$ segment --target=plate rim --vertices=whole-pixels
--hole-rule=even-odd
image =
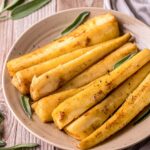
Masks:
[[[27,32],[31,30],[36,26],[42,22],[45,21],[50,18],[59,14],[71,11],[78,10],[91,9],[89,10],[95,9],[104,11],[103,10],[110,12],[114,12],[114,13],[122,15],[135,20],[140,24],[146,27],[148,27],[148,25],[147,25],[141,21],[136,18],[128,16],[127,14],[113,10],[101,8],[99,7],[79,7],[77,8],[72,8],[60,11],[46,17],[35,23],[28,28],[21,34],[18,37],[12,45],[8,52],[8,53],[5,58],[2,69],[2,92],[4,97],[4,101],[5,101],[9,109],[18,122],[22,125],[25,129],[36,137],[50,145],[55,146],[58,148],[69,150],[74,150],[71,148],[69,148],[65,146],[59,145],[61,144],[54,143],[50,141],[39,135],[33,131],[31,130],[33,129],[28,128],[28,126],[24,124],[18,116],[14,112],[10,105],[8,100],[7,99],[7,95],[5,91],[4,76],[5,74],[7,61],[8,61],[11,54],[12,53],[15,46],[18,42]],[[122,149],[127,148],[136,144],[142,141],[150,136],[150,135],[147,135],[147,136],[140,138],[135,142],[131,144],[122,146],[123,147],[118,148],[118,149]],[[112,150],[116,150],[117,149],[112,149]],[[97,145],[96,147],[98,147]]]

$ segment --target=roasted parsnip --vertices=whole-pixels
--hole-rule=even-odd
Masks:
[[[38,77],[34,77],[31,84],[30,90],[31,96],[33,100],[37,100],[45,96],[46,96],[57,89],[71,79],[83,71],[90,66],[98,61],[106,55],[113,51],[117,48],[124,44],[126,40],[124,39],[129,39],[130,35],[128,33],[123,36],[106,42],[100,44],[95,47],[90,51],[75,59],[65,64],[59,66],[45,73]]]
[[[150,62],[145,65],[127,80],[122,84],[99,104],[92,108],[76,120],[70,124],[65,128],[65,131],[70,135],[79,140],[83,140],[85,138],[93,132],[105,122],[121,105],[123,103],[130,93],[132,93],[135,88],[141,83],[148,74],[150,71]]]
[[[94,81],[87,85],[79,88],[66,90],[57,92],[41,99],[40,100],[35,102],[32,104],[32,108],[36,114],[42,122],[48,122],[53,121],[52,117],[52,113],[55,108],[66,99],[80,92],[85,89],[96,81],[95,79]]]
[[[62,102],[67,98],[72,96],[81,91],[83,89],[79,88],[81,89],[77,88],[79,89],[72,89],[64,91],[59,92],[48,96],[43,98],[36,102],[32,104],[32,108],[35,112],[38,117],[39,117],[40,121],[44,122],[48,122],[53,121],[52,117],[52,113],[55,108]]]
[[[58,93],[55,93],[43,98],[38,101],[37,101],[32,104],[32,108],[35,112],[36,114],[42,122],[48,122],[53,121],[52,117],[52,113],[55,108],[66,99],[80,92],[85,89],[89,86],[95,82],[95,79],[94,81],[87,85],[79,88],[66,90],[57,92]]]
[[[136,51],[136,46],[133,44],[129,43],[127,44],[126,44],[114,52],[107,56],[101,61],[99,62],[95,65],[91,67],[87,70],[83,76],[86,78],[87,76],[87,80],[84,81],[92,81],[97,78],[107,73],[107,72],[112,70],[114,65],[118,61],[122,58],[130,53],[134,53],[132,52]],[[63,92],[59,92],[56,94],[52,94],[48,96],[43,98],[36,102],[35,103],[37,107],[34,107],[33,109],[42,122],[47,122],[52,121],[52,117],[51,114],[52,112],[56,107],[57,106],[67,98],[72,96],[81,91],[81,87],[79,91],[79,89],[68,90]],[[67,86],[64,85],[59,91],[60,91],[64,90]],[[71,89],[74,87],[74,83],[72,86],[69,84],[69,89]],[[93,80],[90,79],[90,75],[91,73],[91,77]],[[78,85],[81,85],[79,80],[78,79],[79,83]],[[86,83],[81,81],[83,85],[83,83]],[[84,80],[84,77],[83,79],[80,80]],[[84,88],[83,86],[82,90]],[[97,71],[98,70],[100,71]]]
[[[30,90],[30,86],[33,76],[35,76],[37,77],[42,74],[62,64],[64,64],[84,54],[89,51],[95,47],[96,47],[96,45],[80,49],[63,55],[47,61],[30,67],[19,71],[13,76],[12,83],[22,94],[29,94]]]
[[[150,104],[150,73],[144,80],[129,96],[126,100],[125,102],[113,116],[109,119],[100,127],[87,137],[88,138],[83,139],[79,145],[80,148],[83,149],[88,149],[98,144],[106,139],[124,127],[139,113],[148,105]]]
[[[100,61],[83,72],[74,78],[70,81],[68,82],[61,88],[62,90],[67,89],[75,88],[83,86],[94,80],[99,77],[113,70],[114,66],[119,60],[128,55],[135,52],[137,49],[136,45],[132,43],[127,43],[115,51],[110,54]]]
[[[109,13],[110,14],[101,15],[90,19],[76,29],[72,32],[55,41],[53,41],[49,44],[30,53],[20,57],[10,60],[7,64],[8,71],[11,76],[12,76],[18,71],[40,63],[51,59],[75,50],[81,48],[93,45],[102,42],[112,39],[119,36],[119,31],[118,24],[115,17]]]
[[[97,82],[96,82],[84,90],[80,92],[74,96],[70,98],[69,98],[63,102],[55,109],[54,110],[52,114],[53,119],[57,127],[60,129],[64,128],[64,127],[77,118],[90,108],[100,102],[109,92],[115,88],[133,74],[149,61],[150,61],[150,51],[148,50],[144,50],[140,52],[131,59],[126,62],[119,67],[115,69],[115,70],[104,76],[97,79]]]

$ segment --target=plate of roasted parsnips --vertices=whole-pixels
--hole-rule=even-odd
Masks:
[[[3,71],[3,90],[7,104],[20,123],[32,133],[43,140],[60,148],[67,149],[81,149],[110,150],[121,149],[132,145],[142,140],[150,135],[150,117],[147,116],[150,112],[150,49],[150,28],[136,19],[121,13],[97,8],[77,8],[60,12],[41,21],[26,31],[15,43],[12,47],[6,59]]]

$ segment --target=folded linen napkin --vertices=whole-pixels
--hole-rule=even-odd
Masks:
[[[111,9],[119,11],[127,14],[131,16],[133,16],[144,22],[145,24],[150,25],[150,0],[104,0],[104,8],[107,9]]]

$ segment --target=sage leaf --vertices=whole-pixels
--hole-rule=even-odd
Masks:
[[[4,121],[5,118],[3,114],[0,112],[0,124],[3,120]]]
[[[4,8],[5,8],[6,4],[7,4],[7,0],[2,0],[0,7],[0,13],[2,13]]]
[[[0,110],[0,147],[7,145],[6,144],[2,139],[4,134],[4,120],[5,118],[2,112]]]
[[[74,21],[74,22],[61,32],[61,35],[63,35],[67,34],[76,28],[84,22],[86,18],[90,15],[90,12],[88,11],[84,11],[86,12],[82,12]]]
[[[14,8],[11,13],[11,18],[14,20],[23,18],[23,17],[27,16],[35,11],[39,9],[51,1],[52,0],[33,0],[28,2],[27,2]]]
[[[9,6],[6,6],[4,10],[11,10],[25,2],[25,0],[13,0],[13,2],[8,5]]]
[[[26,96],[22,95],[21,96],[21,105],[26,115],[31,119],[32,117],[32,112],[31,107],[29,102],[30,98]]]
[[[114,65],[114,69],[116,69],[117,68],[125,62],[129,60],[138,53],[136,52],[137,53],[133,53],[126,56],[119,61]]]
[[[150,106],[146,108],[143,112],[138,115],[138,117],[136,117],[133,121],[133,125],[135,125],[147,118],[150,114]]]
[[[7,10],[11,10],[15,8],[17,6],[25,2],[25,0],[13,0],[13,2],[12,2],[6,6],[6,5],[8,1],[6,0],[5,1],[3,8],[3,9],[0,10],[0,13],[2,13]]]
[[[31,143],[27,144],[19,144],[14,146],[8,147],[0,148],[0,150],[14,150],[23,149],[34,148],[39,146],[39,144],[34,143]]]
[[[6,142],[1,140],[0,141],[0,147],[3,147],[6,146]],[[1,149],[2,148],[0,148],[0,149]]]

